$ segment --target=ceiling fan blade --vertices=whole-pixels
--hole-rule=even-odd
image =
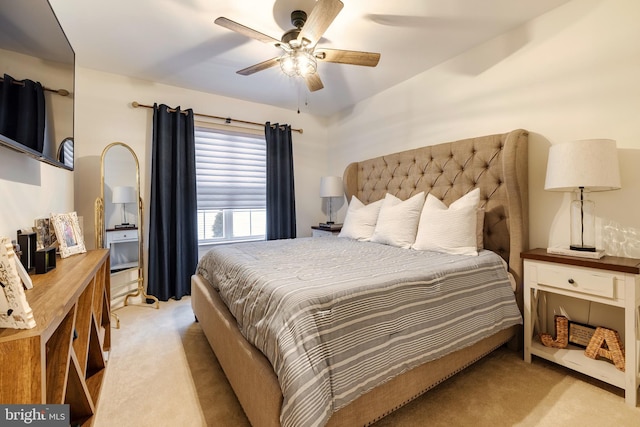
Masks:
[[[251,38],[261,41],[265,43],[274,45],[276,47],[280,47],[281,41],[245,26],[234,21],[228,19],[224,17],[218,17],[214,22],[219,25],[233,31]]]
[[[378,64],[381,55],[378,53],[332,49],[321,48],[315,50],[314,55],[317,59],[328,62],[374,67]]]
[[[319,40],[344,6],[341,0],[318,0],[301,30],[301,31],[297,39],[299,43],[314,46]]]
[[[313,92],[322,89],[324,86],[320,78],[318,72],[310,74],[306,74],[304,77],[305,81],[310,92]]]
[[[276,57],[262,62],[243,69],[235,73],[247,76],[255,73],[273,67],[279,63],[279,59],[280,58]]]

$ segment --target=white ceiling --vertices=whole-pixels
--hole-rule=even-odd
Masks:
[[[295,8],[311,13],[315,0],[122,0],[49,0],[75,51],[77,65],[108,72],[280,107],[326,116],[346,108],[550,10],[569,0],[404,0],[392,2],[388,0],[342,0],[346,4],[317,46],[382,53],[376,68],[320,62],[317,69],[326,88],[309,94],[303,82],[286,76],[276,67],[248,76],[237,75],[235,71],[279,55],[281,50],[213,24],[216,17],[223,16],[277,39],[291,27],[290,14]]]

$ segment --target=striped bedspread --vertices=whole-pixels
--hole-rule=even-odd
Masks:
[[[215,286],[237,321],[243,335],[269,359],[278,377],[284,398],[281,416],[282,426],[320,426],[326,423],[330,415],[365,392],[416,366],[472,344],[503,329],[523,322],[500,257],[487,250],[474,257],[411,250],[341,238],[297,238],[299,239],[233,244],[212,249],[200,262],[197,271]]]

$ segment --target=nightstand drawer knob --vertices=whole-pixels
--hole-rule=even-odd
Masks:
[[[575,282],[571,277],[569,280],[568,278],[568,283],[570,284],[574,284]]]

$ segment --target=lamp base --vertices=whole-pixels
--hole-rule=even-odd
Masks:
[[[547,253],[561,255],[571,256],[583,258],[595,259],[599,259],[605,256],[604,251],[605,250],[599,249],[593,252],[587,251],[581,251],[577,250],[569,249],[565,247],[547,247]]]
[[[596,252],[596,248],[592,246],[580,245],[570,245],[570,249],[574,251],[591,252]]]

